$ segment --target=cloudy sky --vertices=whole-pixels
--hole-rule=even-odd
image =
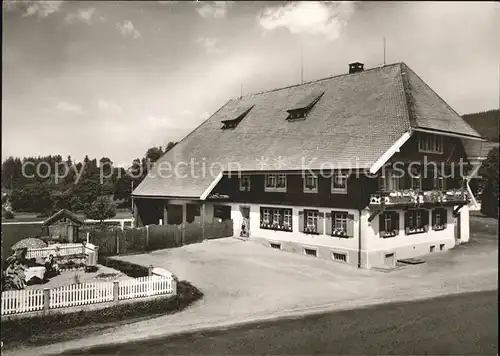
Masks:
[[[59,154],[81,160],[86,153],[91,157],[109,156],[116,164],[128,164],[136,157],[142,157],[147,148],[179,140],[231,98],[247,93],[300,83],[300,56],[303,51],[304,80],[312,80],[347,72],[349,62],[360,61],[368,68],[383,64],[383,37],[387,42],[387,63],[404,61],[461,114],[499,108],[500,3],[352,2],[194,2],[154,1],[148,2],[4,1],[3,21],[2,112],[2,157]]]

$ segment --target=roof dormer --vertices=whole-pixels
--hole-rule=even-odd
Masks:
[[[286,111],[290,114],[289,115],[286,120],[294,120],[301,119],[305,118],[310,111],[319,100],[325,92],[317,92],[308,95],[304,97],[294,105]]]
[[[223,120],[221,121],[223,125],[222,128],[223,130],[235,128],[250,111],[253,107],[253,105],[251,106],[243,106],[236,109],[231,115],[232,119]]]

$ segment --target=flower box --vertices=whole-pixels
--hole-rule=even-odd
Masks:
[[[397,235],[398,235],[398,231],[397,230],[393,230],[391,231],[385,231],[382,235],[383,238],[393,237]]]
[[[345,231],[341,229],[334,229],[332,232],[332,236],[341,237],[347,237],[347,235],[346,231]]]

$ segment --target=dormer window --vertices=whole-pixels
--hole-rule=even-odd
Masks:
[[[443,152],[443,136],[441,136],[430,134],[423,134],[423,133],[419,135],[419,152],[427,153],[431,153],[442,154]]]
[[[222,128],[223,130],[230,129],[234,129],[243,119],[250,111],[253,107],[253,104],[252,106],[248,106],[240,107],[235,110],[234,110],[232,114],[230,114],[231,119],[223,120],[221,121],[223,125]]]
[[[287,119],[291,121],[305,118],[307,115],[322,96],[324,92],[315,93],[308,95],[302,99],[286,111],[290,114]]]

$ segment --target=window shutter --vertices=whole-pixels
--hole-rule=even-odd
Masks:
[[[399,213],[395,212],[393,212],[392,215],[392,223],[395,230],[396,235],[399,235],[400,224],[399,223]]]
[[[318,234],[323,234],[324,230],[324,213],[320,212],[319,214],[318,212],[318,220],[317,225],[318,223],[317,230]]]
[[[379,216],[379,232],[381,237],[384,236],[385,232],[384,214],[385,213],[380,213]]]
[[[432,212],[432,229],[435,230],[436,218],[436,209],[433,209]]]
[[[446,209],[442,209],[442,221],[444,224],[445,226],[447,223],[447,211]]]
[[[409,216],[410,212],[406,211],[408,212],[403,213],[406,215],[404,215],[405,231],[406,235],[408,235],[409,225]]]
[[[328,235],[332,235],[332,214],[330,213],[326,213],[326,226],[325,233]]]
[[[348,214],[347,217],[347,236],[350,237],[354,237],[354,225],[353,227],[354,221],[354,215],[350,214]]]
[[[304,232],[304,211],[299,211],[298,217],[299,219],[299,232]]]

